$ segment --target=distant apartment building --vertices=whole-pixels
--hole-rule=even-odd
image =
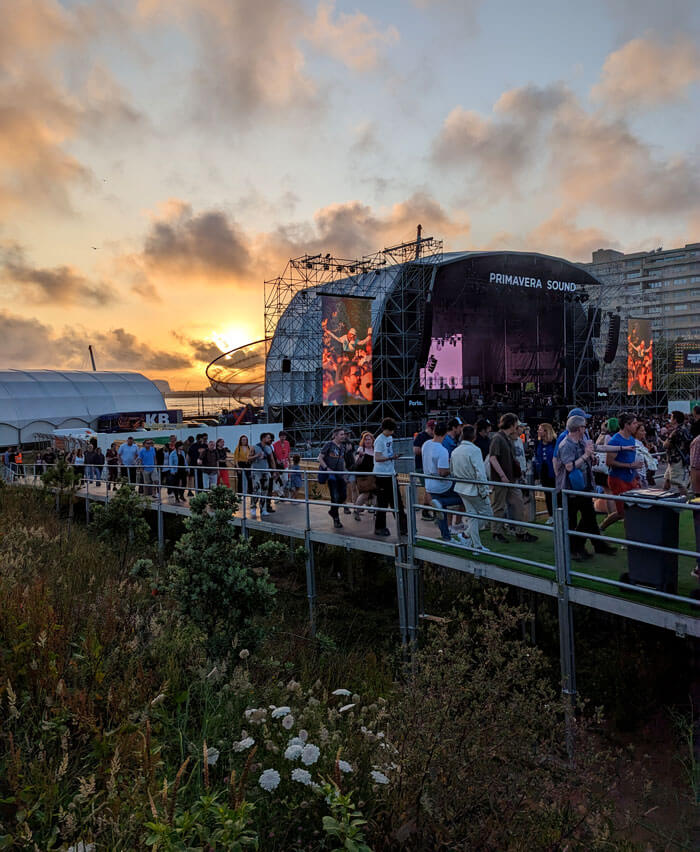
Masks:
[[[600,249],[592,253],[592,262],[580,265],[609,286],[604,289],[602,302],[604,311],[615,311],[619,306],[622,317],[649,318],[655,337],[668,341],[700,339],[700,243],[692,243],[680,248],[627,254],[609,249]]]

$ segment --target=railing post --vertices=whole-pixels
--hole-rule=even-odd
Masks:
[[[89,486],[90,482],[89,478],[85,478],[85,487],[86,491],[85,496],[86,519],[86,523],[90,523],[90,513],[89,490]]]
[[[309,490],[308,470],[304,469],[302,472],[304,489],[305,509],[305,533],[304,537],[305,547],[305,561],[307,592],[307,596],[309,608],[310,630],[312,636],[316,636],[316,620],[315,616],[316,588],[315,566],[313,548],[313,544],[311,537]]]
[[[308,470],[304,469],[302,472],[303,476],[304,488],[305,510],[305,514],[306,530],[309,531],[311,527],[310,522],[310,515],[309,492]]]
[[[565,708],[566,744],[569,759],[573,762],[575,749],[574,736],[574,706],[576,694],[576,676],[573,613],[569,599],[570,555],[569,540],[567,534],[568,524],[567,501],[566,495],[561,492],[563,507],[554,508],[554,529],[555,561],[558,590],[557,596],[560,646],[560,663],[562,692]]]
[[[393,508],[394,520],[395,521],[397,538],[400,538],[401,533],[400,532],[399,497],[398,475],[395,470],[392,475]]]
[[[242,499],[242,510],[241,533],[244,540],[248,538],[247,517],[248,484],[247,469],[241,468],[241,475]]]
[[[162,492],[160,482],[162,476],[162,472],[158,474],[159,482],[157,489],[158,498],[157,505],[157,526],[158,546],[159,554],[162,556],[164,548],[164,524],[162,506]]]

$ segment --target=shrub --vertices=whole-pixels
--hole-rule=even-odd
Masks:
[[[610,795],[619,778],[618,758],[597,746],[597,740],[580,720],[576,727],[576,764],[570,765],[565,751],[564,704],[546,676],[547,663],[539,650],[517,638],[524,611],[505,605],[505,594],[493,594],[483,607],[471,609],[468,621],[455,611],[450,624],[436,625],[392,703],[390,724],[396,767],[389,774],[393,837],[401,839],[403,849],[425,850],[602,848],[614,833],[614,806]]]
[[[237,506],[236,496],[226,487],[218,487],[192,499],[190,503],[191,516],[185,522],[186,532],[177,542],[168,572],[168,588],[181,612],[205,633],[208,649],[215,658],[230,653],[233,639],[238,636],[242,643],[251,647],[261,640],[263,632],[257,621],[272,610],[275,588],[268,575],[268,566],[286,558],[289,551],[284,545],[274,542],[255,545],[241,537],[230,521]]]
[[[150,533],[150,528],[145,518],[146,500],[138,494],[133,486],[124,483],[113,494],[110,500],[104,504],[96,504],[93,509],[93,520],[89,528],[95,534],[98,540],[106,544],[117,556],[120,571],[124,571],[131,558],[144,550],[148,544]]]

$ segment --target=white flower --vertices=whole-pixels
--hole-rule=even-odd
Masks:
[[[298,738],[304,743],[308,740],[308,733],[305,729],[301,729],[299,732]]]
[[[351,692],[347,689],[341,688],[342,689],[337,689],[332,692],[332,695],[337,696],[350,696]]]
[[[210,747],[207,750],[206,755],[207,765],[215,765],[219,757],[220,753],[216,748]]]
[[[76,846],[71,846],[68,848],[68,852],[94,852],[95,848],[95,843],[84,843],[81,839]]]
[[[306,741],[299,736],[291,737],[288,743],[289,746],[293,746],[297,745],[303,747]]]
[[[307,744],[302,748],[301,760],[304,765],[313,765],[318,759],[320,755],[320,749],[316,746],[312,744]]]
[[[350,773],[353,771],[351,766],[348,762],[343,760],[338,760],[338,766],[339,770],[344,773]]]
[[[290,713],[284,717],[282,721],[282,725],[285,730],[289,730],[293,727],[294,723],[294,718]]]
[[[261,788],[269,792],[277,788],[280,782],[280,775],[278,771],[274,769],[265,769],[261,775],[258,782]]]
[[[291,774],[291,779],[307,786],[311,784],[311,774],[306,770],[299,768],[295,768]]]
[[[271,717],[275,719],[283,717],[291,713],[291,709],[287,705],[282,707],[278,707],[272,710]]]
[[[352,701],[355,703],[359,703],[360,701],[360,696],[356,693],[352,695]]]
[[[243,659],[247,659],[250,655],[250,653],[248,649],[242,649],[239,653],[239,658],[245,660]]]
[[[389,783],[389,779],[385,774],[381,772],[376,770],[372,770],[370,774],[372,779],[375,783],[385,785]]]
[[[355,705],[354,703],[350,703],[345,705],[339,709],[339,712],[342,713],[354,707]]]
[[[151,706],[154,707],[160,704],[164,701],[166,697],[165,693],[161,693],[151,701]]]
[[[240,752],[246,750],[254,745],[255,741],[252,737],[247,737],[242,740],[238,742],[233,742],[233,751]]]
[[[290,761],[299,759],[302,753],[302,744],[290,744],[285,751],[284,754],[285,759],[290,760]]]

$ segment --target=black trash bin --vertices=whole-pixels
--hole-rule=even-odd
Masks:
[[[676,594],[678,589],[678,554],[666,553],[634,546],[633,542],[645,543],[674,548],[679,548],[679,510],[675,507],[680,503],[685,502],[685,498],[677,492],[658,489],[640,489],[626,492],[624,496],[637,497],[655,501],[657,505],[625,504],[625,522],[628,551],[628,572],[620,578],[625,582],[647,586],[666,592]]]

